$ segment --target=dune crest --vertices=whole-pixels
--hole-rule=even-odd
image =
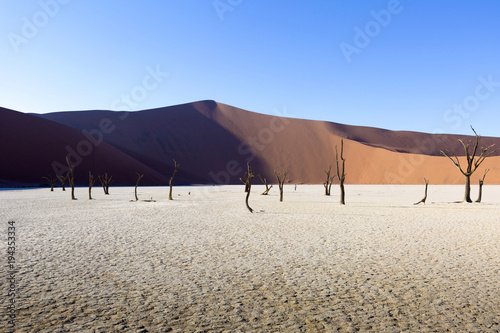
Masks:
[[[191,103],[135,112],[86,111],[59,112],[37,115],[25,114],[0,108],[3,139],[1,145],[2,156],[12,156],[11,161],[2,167],[0,177],[4,184],[11,182],[40,183],[39,178],[46,175],[53,160],[64,159],[66,145],[76,145],[83,139],[103,140],[94,151],[99,155],[100,169],[115,173],[126,173],[121,177],[123,184],[134,185],[137,172],[151,174],[149,185],[166,185],[173,170],[173,158],[180,162],[178,182],[184,184],[239,184],[248,160],[256,173],[276,184],[273,169],[288,169],[287,183],[321,184],[324,179],[324,170],[335,163],[335,147],[344,138],[347,176],[346,184],[422,184],[424,176],[433,184],[462,184],[463,177],[448,159],[439,155],[441,149],[452,149],[457,155],[464,154],[458,138],[473,139],[456,135],[430,134],[405,131],[397,131],[267,115],[248,111],[213,101],[201,101]],[[488,158],[472,178],[472,184],[476,184],[486,168],[491,169],[485,184],[500,184],[500,150],[493,156]],[[86,156],[83,160],[81,173],[86,174],[96,163],[96,157]],[[488,146],[494,143],[500,148],[500,138],[484,137],[480,145]],[[9,137],[17,137],[23,144],[14,149]]]

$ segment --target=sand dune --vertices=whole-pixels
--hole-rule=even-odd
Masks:
[[[115,185],[132,184],[137,178],[136,172],[145,174],[143,184],[155,184],[166,181],[165,177],[154,170],[105,142],[96,145],[92,144],[92,140],[85,136],[82,132],[67,126],[31,115],[0,108],[0,131],[1,135],[0,152],[2,159],[0,166],[0,185],[38,185],[44,182],[42,178],[51,174],[56,175],[58,170],[65,170],[66,166],[65,156],[69,156],[71,162],[75,167],[75,177],[77,184],[86,184],[88,179],[88,172],[92,171],[95,176],[108,172],[113,175]]]
[[[335,146],[340,144],[341,138],[345,138],[345,154],[347,158],[348,184],[421,184],[425,176],[434,184],[463,184],[463,176],[448,159],[438,155],[441,149],[453,149],[457,155],[463,154],[463,148],[458,141],[459,136],[435,135],[412,132],[393,132],[381,129],[342,125],[333,123],[271,116],[247,111],[212,101],[203,101],[187,104],[132,113],[126,120],[118,123],[118,130],[106,136],[105,140],[141,161],[156,161],[160,171],[172,164],[172,158],[179,160],[184,170],[190,174],[197,175],[205,182],[220,184],[238,183],[248,159],[256,172],[274,182],[274,170],[287,169],[289,183],[319,184],[323,182],[324,170],[335,163]],[[120,113],[106,112],[49,113],[42,116],[81,129],[95,128],[102,117],[115,117]],[[473,183],[477,183],[485,168],[491,168],[487,181],[492,184],[500,184],[500,157],[491,157],[474,176]],[[500,138],[483,138],[483,144],[500,143]]]
[[[89,111],[48,113],[38,116],[58,123],[79,131],[87,131],[119,151],[124,156],[156,171],[155,180],[150,180],[157,185],[165,185],[172,172],[174,158],[182,164],[176,181],[181,184],[238,184],[248,160],[256,172],[272,182],[275,178],[273,170],[288,170],[288,183],[319,184],[323,182],[324,170],[335,162],[335,147],[344,137],[347,162],[347,182],[351,184],[421,184],[425,176],[433,184],[461,184],[464,178],[449,160],[439,155],[440,149],[453,149],[457,155],[463,154],[463,149],[458,141],[459,136],[439,135],[411,132],[399,132],[373,128],[350,126],[327,122],[288,118],[259,114],[212,101],[201,101],[193,103],[136,112]],[[500,184],[500,156],[494,156],[486,160],[471,181],[475,184],[486,168],[491,169],[486,181],[491,184]],[[500,144],[500,138],[483,138],[482,145]],[[103,123],[109,122],[110,129],[104,133],[100,129]],[[35,141],[39,133],[32,132],[30,138]],[[138,168],[127,163],[119,163],[131,169]],[[135,180],[131,175],[127,180],[131,186]],[[30,155],[30,150],[26,147],[24,153]],[[31,156],[31,161],[39,158]],[[85,163],[90,163],[88,156]]]

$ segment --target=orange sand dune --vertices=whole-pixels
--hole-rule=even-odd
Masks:
[[[424,177],[436,184],[463,184],[463,176],[446,157],[396,152],[403,150],[417,150],[432,153],[450,147],[458,154],[463,152],[463,148],[457,139],[461,136],[441,136],[411,132],[399,132],[395,134],[386,130],[342,125],[343,130],[338,136],[332,129],[333,123],[296,119],[275,117],[248,112],[218,103],[217,108],[210,114],[204,113],[238,136],[241,141],[254,143],[252,147],[264,165],[261,172],[271,179],[273,169],[288,169],[290,183],[323,183],[325,174],[322,170],[331,166],[335,170],[335,146],[340,146],[341,137],[354,137],[362,135],[366,129],[362,142],[344,139],[344,148],[346,160],[347,182],[353,184],[421,184]],[[474,183],[483,172],[484,168],[492,169],[486,178],[488,183],[500,184],[500,156],[494,156],[486,160],[473,178]],[[484,138],[482,143],[492,144],[497,143],[500,147],[500,138]],[[457,140],[454,144],[444,146],[443,142],[451,142]],[[372,142],[366,142],[371,136],[375,137]],[[392,137],[394,141],[387,141],[386,137]],[[466,141],[474,138],[465,136]],[[381,144],[385,139],[386,145]],[[376,136],[380,132],[383,136]]]
[[[202,101],[181,105],[135,112],[87,111],[61,112],[39,115],[38,116],[87,133],[97,140],[102,140],[132,160],[137,161],[162,175],[155,184],[164,185],[171,173],[174,159],[181,163],[178,183],[212,183],[217,184],[240,183],[248,161],[256,173],[275,183],[274,169],[288,171],[288,183],[323,183],[325,175],[323,170],[332,165],[335,170],[335,147],[344,138],[347,178],[346,182],[352,184],[422,184],[424,176],[433,184],[463,184],[463,176],[448,159],[439,155],[440,150],[449,148],[462,155],[463,149],[457,139],[461,136],[431,134],[411,132],[397,132],[374,128],[350,126],[326,122],[270,116],[247,111],[212,101]],[[500,184],[500,156],[494,156],[487,159],[472,179],[475,184],[485,168],[491,168],[485,183]],[[483,138],[482,144],[487,145],[495,143],[500,147],[500,138]],[[109,125],[108,131],[101,131],[102,124]],[[26,134],[34,138],[39,134]],[[253,183],[260,182],[257,177]],[[467,141],[473,137],[464,137]]]

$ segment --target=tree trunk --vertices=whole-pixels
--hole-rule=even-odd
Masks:
[[[340,203],[341,205],[345,205],[345,191],[344,184],[342,181],[340,184]]]
[[[479,191],[478,200],[477,198],[476,203],[480,203],[482,199],[482,186],[483,188],[485,178],[487,174],[490,170],[488,169],[486,169],[484,174],[482,178],[483,179],[479,179]]]
[[[47,177],[41,177],[46,180],[50,183],[51,187],[51,191],[55,191],[54,190],[55,183],[57,179],[51,176]]]
[[[280,202],[284,201],[283,200],[283,196],[284,184],[286,179],[287,173],[286,169],[282,175],[280,175],[275,169],[274,171],[275,175],[277,179],[280,193]]]
[[[246,198],[245,201],[247,209],[252,213],[253,213],[253,209],[250,207],[248,202],[251,190],[251,180],[254,176],[254,172],[247,161],[247,172],[244,174],[243,179],[241,177],[240,179],[245,185]]]
[[[170,189],[169,192],[169,196],[168,200],[173,200],[172,193],[172,186],[173,180],[177,172],[179,167],[179,163],[174,159],[174,168],[175,168],[173,173],[169,181],[169,185]]]
[[[250,207],[248,202],[250,194],[250,188],[252,187],[249,187],[246,195],[246,201],[245,199],[247,209],[252,213],[253,213],[253,209]]]
[[[332,168],[331,164],[328,171],[324,170],[324,171],[326,175],[326,179],[324,183],[323,184],[325,188],[325,194],[326,196],[330,196],[331,192],[331,186],[333,182],[333,180],[335,176],[331,177],[331,166]]]
[[[99,175],[98,178],[101,183],[105,195],[109,195],[109,187],[112,181],[112,176],[108,176],[108,175],[106,172],[104,176]]]
[[[169,196],[168,200],[173,200],[172,193],[172,179],[170,179],[169,184],[170,189],[169,192]]]
[[[480,181],[479,186],[479,191],[478,200],[477,198],[476,203],[480,203],[482,199],[482,192],[483,182]]]
[[[76,200],[74,193],[74,167],[70,162],[68,157],[66,157],[66,161],[69,169],[68,178],[68,180],[71,186],[71,196],[72,200]]]
[[[270,190],[271,189],[273,185],[270,186],[270,188],[267,184],[266,186],[266,190],[260,195],[268,195]]]
[[[75,192],[74,176],[73,171],[71,171],[71,175],[69,179],[69,181],[71,188],[71,196],[72,200],[76,200],[74,192]]]
[[[465,178],[465,192],[464,201],[470,203],[472,202],[470,195],[471,195],[471,184],[470,175],[466,175]]]
[[[424,177],[425,187],[425,194],[423,198],[424,199],[422,199],[418,202],[413,205],[419,205],[420,203],[424,203],[424,205],[425,205],[427,197],[428,191],[428,187],[429,181],[425,178]]]
[[[337,176],[339,180],[340,192],[340,203],[341,205],[345,205],[345,193],[344,184],[346,176],[345,169],[345,162],[346,160],[343,155],[343,139],[341,139],[341,143],[340,161],[339,161],[339,156],[337,148],[337,146],[335,147],[336,155]],[[340,162],[341,160],[341,165],[340,167]]]
[[[264,185],[265,185],[266,190],[260,195],[268,195],[270,190],[271,189],[273,185],[269,186],[269,185],[266,178],[263,179],[259,174],[259,177]]]
[[[140,181],[144,175],[138,174],[138,179],[136,183],[135,190],[135,197],[136,201],[140,200],[138,198],[137,191],[138,185]]]
[[[92,190],[93,185],[94,185],[96,180],[93,177],[92,173],[90,171],[89,174],[89,200],[92,200],[91,192]]]

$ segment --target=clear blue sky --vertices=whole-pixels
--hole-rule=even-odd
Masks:
[[[336,0],[326,1],[240,0],[142,1],[52,0],[30,1],[7,0],[0,2],[0,106],[24,112],[44,112],[95,109],[138,110],[209,99],[257,112],[271,114],[284,109],[295,117],[402,130],[471,134],[470,123],[483,135],[500,136],[500,1],[438,1],[426,0],[358,1]],[[128,102],[123,103],[123,96],[129,96]]]

